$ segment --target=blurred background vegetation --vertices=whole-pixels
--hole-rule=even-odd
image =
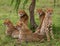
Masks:
[[[44,41],[46,42],[42,43],[37,42],[39,43],[36,42],[32,43],[28,43],[27,45],[24,43],[23,42],[22,46],[38,46],[36,45],[43,46],[60,46],[60,0],[56,0],[55,7],[54,6],[54,0],[37,0],[36,3],[35,10],[34,11],[35,13],[34,14],[36,23],[37,23],[38,26],[39,24],[39,20],[38,16],[36,12],[36,9],[41,8],[45,9],[46,8],[51,7],[49,8],[53,8],[54,12],[52,16],[53,20],[53,31],[55,36],[55,40],[51,40],[51,42]],[[8,18],[13,22],[14,26],[18,20],[19,22],[19,16],[17,14],[15,9],[14,9],[16,2],[14,2],[11,6],[11,1],[13,0],[0,0],[0,46],[14,46],[16,41],[16,40],[6,36],[5,33],[6,28],[3,24],[4,19]],[[25,8],[24,9],[27,13],[29,16],[29,8],[31,1],[31,0],[28,1],[26,5],[23,5],[24,1],[25,0],[21,0],[19,7],[19,9],[23,9],[24,6]],[[27,27],[30,27],[30,23],[29,21],[29,26]]]

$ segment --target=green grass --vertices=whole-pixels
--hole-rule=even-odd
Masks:
[[[25,44],[27,43],[22,43],[21,46],[60,46],[60,7],[58,6],[57,6],[54,8],[53,5],[53,1],[47,0],[38,0],[40,1],[36,2],[35,15],[35,19],[37,24],[39,24],[39,19],[37,14],[36,13],[36,9],[39,8],[45,8],[50,7],[54,9],[54,10],[53,16],[52,14],[53,22],[53,31],[55,36],[55,40],[51,40],[50,42],[45,41],[44,43],[36,42],[29,43]],[[12,24],[16,24],[17,21],[19,21],[19,17],[16,13],[14,9],[14,6],[15,2],[11,7],[10,4],[11,0],[0,0],[0,46],[14,46],[16,42],[16,40],[11,38],[12,37],[9,37],[5,35],[5,31],[6,29],[4,25],[3,26],[4,19],[8,18],[14,23]],[[25,5],[25,10],[29,16],[28,8],[31,1],[28,2],[30,3],[27,3],[26,7]],[[23,6],[21,2],[20,8],[18,9],[22,9]],[[55,3],[58,5],[60,2],[60,1],[56,1],[59,3]],[[23,2],[23,1],[22,0],[22,2]],[[48,1],[48,2],[47,3],[47,1]],[[27,6],[28,6],[28,7],[27,8]],[[30,26],[30,25],[29,24],[29,26]]]

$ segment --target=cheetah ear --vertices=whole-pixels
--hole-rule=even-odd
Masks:
[[[3,23],[4,24],[7,22],[12,22],[7,18],[6,18]]]
[[[20,9],[18,12],[18,13],[23,12],[25,13],[25,10],[24,9]]]
[[[36,12],[44,10],[41,8],[37,9],[36,8]]]
[[[46,12],[53,12],[53,8],[46,8]]]

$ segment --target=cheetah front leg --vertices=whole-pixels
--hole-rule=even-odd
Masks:
[[[54,35],[51,27],[50,30],[50,34],[52,39],[54,39]]]
[[[49,32],[48,27],[45,31],[47,39],[47,41],[51,41],[50,40]]]

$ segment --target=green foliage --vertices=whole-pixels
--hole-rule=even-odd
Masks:
[[[12,0],[11,2],[11,6],[13,4],[14,0]]]
[[[16,0],[15,8],[16,10],[17,11],[21,2],[21,0]]]
[[[54,0],[54,8],[56,5],[56,0]]]
[[[28,2],[28,0],[24,0],[23,7],[24,10],[25,8],[25,6]]]
[[[15,1],[15,7],[16,11],[18,11],[20,3],[21,3],[21,0],[14,0],[16,1],[12,0],[11,2],[11,6]],[[24,10],[25,6],[28,2],[28,0],[24,0],[23,4],[23,8]]]

